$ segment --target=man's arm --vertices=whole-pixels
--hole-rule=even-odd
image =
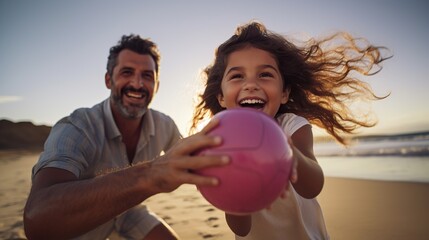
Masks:
[[[35,177],[33,184],[25,209],[24,214],[25,230],[28,238],[41,239],[60,239],[78,236],[106,222],[122,212],[144,200],[136,186],[135,178],[137,168],[117,172],[92,179],[84,180],[77,180],[73,174],[65,170],[54,168],[44,168]]]
[[[210,128],[209,125],[206,130],[180,141],[164,155],[157,159],[148,163],[138,165],[91,179],[83,180],[77,180],[73,174],[67,171],[54,168],[46,168],[41,170],[36,174],[33,184],[24,212],[24,226],[28,239],[61,239],[79,236],[111,219],[122,212],[140,203],[152,195],[162,192],[170,192],[185,183],[200,185],[217,185],[217,179],[196,175],[191,170],[227,164],[229,160],[224,156],[191,156],[197,150],[218,145],[222,141],[217,137],[212,137],[205,134]]]

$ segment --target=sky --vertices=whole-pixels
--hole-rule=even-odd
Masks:
[[[427,43],[429,38],[429,1],[406,0],[388,1],[356,0],[296,1],[283,0],[247,1],[221,0],[214,1],[196,0],[168,1],[92,0],[41,0],[35,1],[13,0],[0,0],[0,118],[15,121],[30,121],[38,125],[51,125],[79,107],[91,107],[107,98],[110,93],[103,82],[109,48],[117,43],[122,35],[133,33],[152,40],[157,43],[162,56],[160,68],[160,87],[150,107],[170,115],[175,120],[182,134],[187,134],[192,116],[196,96],[201,87],[201,70],[212,62],[215,48],[231,36],[238,25],[254,20],[264,23],[268,29],[284,35],[321,37],[336,31],[347,31],[357,37],[364,37],[374,44],[388,47],[394,56],[383,64],[383,70],[367,80],[378,95],[390,94],[389,98],[372,103],[372,109],[378,119],[378,126],[359,130],[359,134],[390,134],[429,130],[429,96],[429,47]],[[323,133],[316,129],[316,135]]]

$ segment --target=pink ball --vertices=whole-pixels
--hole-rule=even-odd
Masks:
[[[247,108],[236,108],[218,113],[215,117],[220,119],[219,125],[208,134],[223,137],[223,143],[219,146],[201,151],[199,155],[230,155],[231,163],[226,166],[202,169],[196,172],[202,175],[217,177],[220,182],[218,186],[212,187],[199,187],[199,190],[206,200],[219,209],[229,213],[238,214],[248,214],[265,208],[277,199],[288,183],[292,167],[292,151],[280,126],[270,117],[262,112]]]

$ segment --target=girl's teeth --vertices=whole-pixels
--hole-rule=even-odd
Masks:
[[[243,100],[243,101],[239,103],[244,104],[263,104],[263,101],[262,100],[252,99],[245,99],[247,100]]]

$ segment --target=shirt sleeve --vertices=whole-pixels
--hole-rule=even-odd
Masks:
[[[283,130],[288,137],[291,137],[297,130],[306,125],[310,125],[311,126],[307,119],[304,118],[300,116],[291,113],[287,113],[282,115],[278,118],[278,120],[280,125]]]
[[[171,137],[169,142],[167,146],[166,145],[166,150],[168,150],[176,144],[182,137],[182,136],[177,126],[173,120],[171,119],[170,118]]]
[[[63,169],[72,172],[78,179],[84,169],[88,167],[88,163],[85,157],[91,152],[91,145],[86,135],[86,134],[68,121],[66,117],[57,123],[51,130],[50,134],[47,139],[44,146],[44,150],[35,166],[33,167],[32,176],[34,177],[41,169],[49,167]]]

